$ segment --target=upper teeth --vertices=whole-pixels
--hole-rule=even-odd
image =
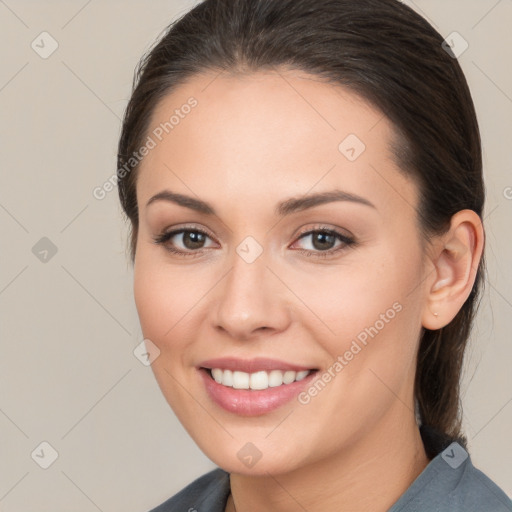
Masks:
[[[213,377],[216,382],[225,386],[232,387],[236,389],[244,389],[263,390],[269,387],[276,387],[285,384],[289,384],[295,381],[299,381],[305,378],[310,372],[309,370],[301,371],[289,371],[273,370],[269,372],[264,371],[260,371],[253,373],[249,373],[238,371],[225,370],[218,368],[213,368],[211,371]]]

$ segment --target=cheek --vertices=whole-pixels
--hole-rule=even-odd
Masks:
[[[153,251],[146,251],[142,250],[137,255],[134,267],[134,297],[143,335],[156,343],[161,350],[165,348],[166,342],[177,338],[176,333],[180,331],[187,322],[186,317],[201,298],[201,287],[199,283],[200,277],[192,266],[184,268],[168,265],[162,260],[161,255],[158,259]]]
[[[383,393],[390,394],[388,387],[397,393],[414,368],[414,364],[421,324],[420,320],[419,279],[421,262],[420,253],[411,250],[408,254],[388,246],[372,253],[372,261],[364,261],[331,269],[323,276],[318,273],[313,277],[302,278],[302,284],[297,294],[302,297],[307,297],[307,308],[315,313],[315,338],[329,355],[332,365],[338,359],[338,364],[331,368],[331,374],[341,375],[333,389],[344,387],[344,397],[348,388],[356,401],[372,401]]]
[[[381,265],[368,265],[363,273],[351,276],[350,287],[344,320],[346,328],[338,324],[343,340],[338,350],[348,362],[343,371],[347,386],[356,391],[354,407],[358,403],[374,403],[374,411],[386,403],[390,404],[399,395],[405,402],[412,391],[412,384],[418,341],[421,330],[421,316],[419,280],[421,264],[420,254],[414,254],[414,249],[406,257],[389,249],[386,255],[382,254]]]
[[[165,349],[163,341],[165,338],[165,334],[172,326],[174,322],[169,312],[173,311],[171,301],[171,294],[166,291],[167,284],[165,280],[162,272],[157,270],[158,266],[152,265],[150,260],[146,255],[143,250],[138,249],[134,265],[133,285],[134,299],[138,315],[142,333],[144,339],[148,339],[157,346],[160,351],[160,355],[152,364],[153,371],[162,359],[161,354]]]
[[[187,400],[188,395],[184,391],[181,382],[186,382],[187,376],[184,370],[187,366],[184,361],[190,336],[186,326],[192,305],[197,299],[197,287],[190,282],[194,275],[185,276],[182,270],[174,270],[157,258],[148,250],[141,249],[137,254],[134,266],[134,297],[143,337],[154,343],[161,352],[151,365],[152,370],[165,398],[172,409],[186,422]],[[184,281],[188,281],[188,286],[184,286]]]
[[[378,331],[390,331],[398,316],[407,316],[398,313],[398,309],[403,310],[414,298],[410,292],[417,286],[421,260],[411,253],[404,257],[399,251],[393,252],[393,248],[383,246],[373,251],[367,251],[368,256],[356,252],[339,265],[326,266],[309,272],[302,269],[292,274],[288,269],[287,281],[293,283],[293,290],[309,311],[314,319],[318,336],[323,331],[333,350],[344,349],[344,340],[349,341],[361,334],[360,338],[364,340],[365,332],[375,324]]]
[[[173,298],[168,288],[166,277],[164,272],[158,270],[158,266],[152,266],[142,252],[137,255],[134,267],[134,298],[142,330],[144,337],[149,339],[158,344],[160,339],[164,337],[165,333],[172,325],[173,319],[171,316]]]

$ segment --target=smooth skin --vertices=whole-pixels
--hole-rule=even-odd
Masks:
[[[163,99],[154,112],[148,134],[192,96],[199,102],[142,160],[137,182],[137,198],[140,218],[134,272],[134,293],[143,335],[159,347],[160,355],[151,366],[164,396],[192,438],[210,459],[231,474],[231,490],[226,511],[247,512],[308,510],[387,511],[428,464],[414,415],[413,387],[418,346],[422,327],[439,330],[453,319],[471,292],[484,243],[483,227],[477,213],[466,209],[453,216],[449,232],[428,241],[421,239],[417,218],[418,190],[414,182],[399,170],[388,147],[394,133],[388,119],[352,92],[299,71],[281,69],[236,75],[213,73],[195,76]],[[307,405],[294,400],[270,413],[247,418],[224,410],[210,400],[196,366],[206,359],[231,356],[244,359],[267,357],[326,371],[364,329],[370,327],[397,301],[403,308]],[[348,201],[336,201],[280,217],[274,211],[280,201],[335,189],[362,196],[374,206]],[[162,199],[146,206],[150,198],[164,189],[210,203],[216,215],[207,215]],[[328,228],[355,240],[350,246],[335,238],[327,245],[315,244],[313,236],[302,232]],[[337,147],[350,134],[355,134],[367,148],[352,162]],[[250,235],[264,252],[250,264],[236,252],[237,246]],[[202,240],[182,233],[162,245],[153,242],[162,232],[185,227],[208,232]],[[245,466],[236,454],[249,441],[263,454],[254,467]],[[195,254],[186,257],[171,253],[169,247]]]

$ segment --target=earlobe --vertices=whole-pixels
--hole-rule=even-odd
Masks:
[[[426,300],[422,318],[422,326],[431,330],[439,329],[446,325],[456,316],[471,292],[476,277],[476,273],[482,256],[484,244],[484,232],[480,217],[473,210],[463,210],[458,212],[452,217],[449,231],[440,237],[436,251],[436,255],[433,259],[434,268],[431,279],[426,280]]]

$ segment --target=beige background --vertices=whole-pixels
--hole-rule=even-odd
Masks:
[[[115,189],[100,201],[91,193],[115,172],[115,156],[121,118],[130,93],[133,70],[139,58],[172,19],[190,8],[195,1],[44,1],[0,0],[0,110],[2,185],[0,191],[1,252],[0,283],[1,333],[0,382],[0,511],[105,511],[143,512],[159,504],[197,476],[214,467],[189,438],[165,402],[151,372],[132,353],[142,339],[132,295],[132,273],[125,251],[126,234]],[[512,211],[512,167],[510,147],[512,128],[512,2],[508,0],[407,0],[408,4],[428,18],[444,37],[457,30],[470,45],[459,58],[472,90],[482,130],[487,198],[485,218],[489,277],[468,359],[464,384],[465,424],[474,463],[512,496],[512,392],[510,319],[512,315],[512,244],[510,238]],[[45,30],[59,43],[55,53],[44,59],[30,47],[35,39],[41,53],[51,48],[51,40],[37,37]],[[46,470],[36,464],[50,461],[51,449],[38,446],[45,440],[59,453],[56,461]],[[50,239],[58,252],[53,254],[42,237]]]

